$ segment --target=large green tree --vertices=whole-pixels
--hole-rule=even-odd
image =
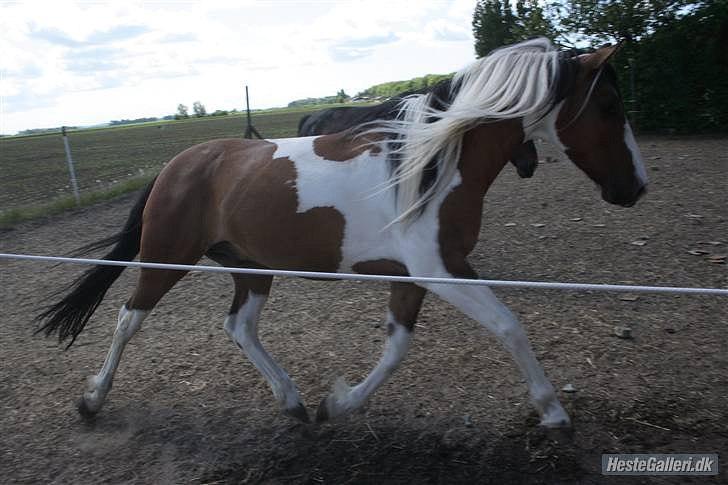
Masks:
[[[704,2],[691,2],[687,0],[565,0],[558,2],[553,2],[550,8],[558,13],[561,25],[568,31],[575,34],[579,34],[593,45],[621,40],[638,41],[654,32],[658,29],[670,25],[683,13],[692,9],[699,8]]]
[[[553,41],[557,40],[560,34],[559,30],[556,26],[556,19],[558,15],[558,10],[553,8],[544,8],[538,0],[517,0],[515,4],[516,10],[515,26],[513,31],[515,40],[524,40],[536,37],[545,37]]]
[[[494,49],[506,45],[536,37],[546,37],[553,41],[559,36],[559,31],[554,20],[559,13],[558,9],[545,9],[538,0],[517,0],[513,3],[508,0],[478,0],[475,9],[472,23],[475,40],[475,49],[478,57],[484,56]]]
[[[630,117],[640,130],[656,132],[728,132],[728,17],[728,0],[556,0],[550,3],[534,0],[478,0],[473,17],[473,27],[477,57],[486,55],[495,48],[536,36],[545,36],[562,45],[596,46],[606,42],[627,41],[612,62],[618,75]]]
[[[472,25],[475,39],[475,48],[477,57],[483,57],[493,50],[504,45],[512,43],[517,40],[515,31],[516,27],[515,16],[512,11],[508,0],[503,1],[499,0],[478,0],[475,8]]]
[[[633,75],[637,99],[637,117],[639,127],[647,131],[686,132],[703,132],[728,131],[728,19],[728,2],[724,0],[715,0],[694,5],[686,9],[678,18],[659,26],[632,45],[630,50],[615,60],[618,69],[631,59],[634,67]]]

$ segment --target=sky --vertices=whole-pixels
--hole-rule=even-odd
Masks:
[[[375,84],[434,73],[451,73],[475,59],[471,23],[476,0],[359,1],[355,0],[324,1],[262,0],[213,1],[99,2],[34,1],[14,2],[0,0],[0,134],[11,134],[24,129],[62,126],[87,126],[114,120],[173,115],[181,102],[191,108],[194,101],[201,101],[207,110],[244,108],[244,84],[249,85],[252,109],[282,106],[295,99],[333,95],[341,88],[351,95]]]

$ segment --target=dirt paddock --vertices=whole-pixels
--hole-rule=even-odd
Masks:
[[[0,480],[4,483],[311,483],[719,483],[725,483],[728,452],[728,299],[720,297],[635,295],[527,290],[497,290],[522,320],[538,356],[558,390],[570,383],[577,392],[558,392],[574,423],[571,433],[540,430],[524,384],[510,357],[486,331],[434,296],[427,296],[410,354],[394,377],[376,393],[362,413],[325,425],[302,425],[280,414],[263,379],[226,336],[221,326],[233,295],[229,276],[189,274],[168,294],[128,346],[107,403],[93,422],[83,422],[73,407],[87,376],[99,369],[111,340],[117,310],[131,291],[137,270],[127,270],[111,290],[77,343],[66,352],[52,340],[32,335],[34,313],[83,268],[2,260],[0,331]],[[647,197],[631,210],[606,205],[584,175],[568,162],[542,162],[531,180],[519,180],[509,165],[487,195],[481,241],[470,259],[484,278],[728,287],[728,267],[720,256],[728,254],[728,139],[642,138],[640,143],[652,183]],[[351,383],[360,380],[377,362],[384,340],[385,284],[277,279],[261,321],[261,341],[295,379],[311,414],[339,374]],[[119,230],[132,201],[131,196],[43,221],[24,224],[0,234],[2,252],[60,255]],[[603,477],[599,471],[602,452],[720,453],[721,477]],[[614,335],[614,326],[630,326],[634,338],[623,339]]]

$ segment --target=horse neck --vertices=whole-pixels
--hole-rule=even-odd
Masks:
[[[468,187],[468,191],[482,199],[490,186],[507,163],[512,157],[516,149],[523,141],[523,132],[520,120],[504,120],[495,122],[484,123],[473,128],[464,134],[460,158],[458,166],[464,186]]]

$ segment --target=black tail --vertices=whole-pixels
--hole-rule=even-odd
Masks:
[[[71,291],[59,302],[49,307],[36,317],[36,321],[42,324],[35,333],[44,332],[47,337],[57,331],[60,343],[71,336],[71,340],[66,349],[71,346],[103,299],[108,289],[124,270],[123,266],[105,266],[99,265],[87,270],[69,286]],[[139,254],[142,228],[142,214],[155,180],[148,185],[131,210],[123,230],[115,235],[83,247],[76,251],[76,255],[83,254],[113,245],[113,249],[102,258],[108,260],[132,261]]]

